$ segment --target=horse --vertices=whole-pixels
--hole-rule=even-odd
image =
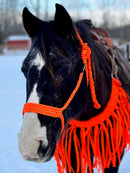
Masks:
[[[92,173],[95,164],[99,171],[99,165],[102,164],[102,171],[105,173],[117,173],[120,162],[123,156],[125,145],[122,134],[122,127],[115,124],[119,119],[119,123],[124,122],[123,126],[129,137],[129,124],[128,124],[130,112],[129,98],[130,94],[130,81],[126,80],[126,84],[123,79],[128,79],[126,73],[124,73],[123,68],[119,67],[118,60],[117,62],[111,59],[109,54],[101,43],[94,39],[91,34],[91,26],[90,21],[81,21],[73,22],[69,14],[63,6],[59,4],[56,4],[56,9],[55,16],[53,21],[43,21],[34,16],[25,6],[23,13],[23,25],[32,42],[31,47],[27,56],[24,60],[21,69],[26,79],[26,93],[27,91],[26,101],[22,127],[18,136],[19,142],[19,149],[24,159],[26,160],[38,162],[48,162],[55,154],[59,168],[59,172],[63,172],[64,167],[66,172],[85,173],[85,172]],[[122,100],[127,104],[124,109],[128,112],[126,113],[121,113],[126,116],[125,123],[121,117],[113,119],[110,116],[109,122],[105,121],[102,125],[97,125],[91,128],[91,134],[99,134],[98,137],[99,141],[94,144],[91,138],[97,139],[92,135],[85,135],[88,127],[84,126],[84,131],[76,126],[72,131],[70,130],[71,126],[70,122],[72,121],[74,125],[79,124],[85,125],[87,123],[88,126],[99,121],[98,115],[102,115],[102,113],[106,108],[111,97],[111,93],[113,89],[113,78],[117,84],[116,88],[118,87],[121,92],[125,93]],[[81,53],[83,57],[89,56],[91,61],[81,58]],[[60,144],[61,144],[69,151],[67,155]],[[126,63],[129,71],[130,67],[127,62],[123,62],[126,69]],[[101,154],[104,153],[106,158],[99,159]],[[118,151],[112,147],[116,145],[118,142]],[[121,81],[122,85],[117,81],[114,77],[116,77]],[[114,110],[113,113],[115,117],[118,110]],[[82,144],[83,151],[78,151]],[[88,50],[84,55],[82,49]],[[113,132],[111,133],[112,126],[115,126]],[[110,156],[106,154],[109,149],[110,153]],[[60,145],[61,147],[61,154],[59,155]],[[123,99],[125,94],[128,99]],[[116,97],[116,93],[114,94],[113,99]],[[103,114],[104,119],[107,116]],[[106,142],[109,137],[109,143]],[[60,166],[62,160],[63,166]],[[83,155],[83,159],[79,156]],[[97,102],[96,106],[93,104]],[[56,115],[59,113],[61,116]],[[84,47],[84,41],[86,43]]]

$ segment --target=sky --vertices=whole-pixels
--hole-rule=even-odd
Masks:
[[[98,9],[109,8],[113,7],[114,8],[116,7],[121,9],[124,8],[130,9],[130,1],[128,0],[39,0],[40,2],[41,11],[45,9],[45,5],[47,1],[48,5],[48,7],[51,12],[52,10],[53,12],[55,3],[59,3],[63,5],[69,9],[70,11],[70,9],[74,9],[80,6],[81,10],[84,9],[90,8],[91,9]],[[31,7],[32,6],[28,4],[36,4],[37,0],[20,0],[22,6],[22,3],[24,6],[24,4]],[[30,3],[31,2],[33,3]]]
[[[49,13],[49,17],[53,18],[55,11],[55,3],[59,3],[63,5],[65,7],[72,17],[73,18],[83,19],[87,18],[91,18],[95,23],[100,25],[102,22],[104,13],[106,13],[108,15],[108,19],[112,24],[110,25],[115,25],[113,24],[119,25],[130,24],[130,0],[39,0],[40,2],[40,18],[43,19],[45,18],[46,6],[47,4],[47,8]],[[37,1],[35,0],[19,0],[19,8],[22,13],[22,10],[25,6],[28,7],[30,11],[34,14],[36,14],[34,9],[34,5],[35,7]]]
[[[24,7],[27,7],[35,16],[36,14],[36,10],[35,10],[37,2],[39,1],[40,3],[40,13],[39,15],[40,19],[52,19],[54,18],[55,10],[55,4],[58,3],[63,5],[67,10],[71,16],[74,20],[79,19],[90,19],[92,20],[94,25],[99,26],[101,25],[106,17],[110,27],[114,27],[126,25],[130,24],[130,0],[12,0],[14,1],[8,0],[0,0],[0,10],[4,10],[3,9],[1,4],[8,4],[8,9],[10,10],[11,8],[8,2],[9,2],[13,3],[12,7],[19,12],[20,12],[18,21],[22,22],[22,11]],[[47,16],[47,10],[49,14]]]

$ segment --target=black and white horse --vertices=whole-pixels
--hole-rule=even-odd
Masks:
[[[56,7],[56,11],[54,21],[45,22],[37,18],[30,13],[26,7],[23,11],[23,23],[25,29],[32,41],[32,45],[28,54],[24,61],[23,60],[22,71],[26,78],[26,83],[27,95],[26,102],[37,103],[54,106],[59,108],[63,106],[75,87],[80,73],[82,69],[83,63],[81,59],[81,47],[76,32],[78,31],[81,36],[91,49],[92,53],[92,65],[94,77],[97,98],[102,107],[98,110],[93,107],[89,86],[88,88],[85,74],[79,89],[71,103],[64,112],[65,125],[72,117],[74,117],[79,120],[87,120],[99,114],[105,107],[110,97],[112,81],[111,75],[112,71],[112,66],[110,58],[102,46],[93,39],[90,34],[89,27],[85,22],[78,22],[74,23],[65,8],[57,4]],[[24,159],[39,162],[45,162],[51,159],[55,151],[57,141],[60,135],[61,125],[60,119],[46,116],[35,113],[25,113],[21,130],[19,134],[19,149]],[[105,173],[116,173],[118,170],[118,162],[116,167],[110,167],[109,169],[105,169]],[[120,75],[121,70],[118,75],[121,81]],[[126,87],[130,88],[130,85]]]

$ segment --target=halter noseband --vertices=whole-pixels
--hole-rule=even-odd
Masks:
[[[23,116],[25,112],[32,112],[42,114],[46,116],[48,116],[56,118],[60,118],[61,120],[61,132],[63,131],[64,127],[64,117],[63,112],[68,106],[74,97],[78,90],[82,81],[84,72],[85,70],[86,72],[87,83],[89,83],[91,92],[92,99],[95,108],[99,109],[101,106],[98,102],[96,98],[94,82],[92,73],[91,60],[91,50],[88,46],[87,43],[84,43],[81,38],[79,34],[78,33],[79,40],[81,44],[82,48],[81,57],[83,61],[84,66],[83,67],[82,71],[79,76],[79,78],[75,87],[70,96],[66,102],[63,107],[59,108],[51,106],[45,105],[34,103],[26,103],[23,108]]]

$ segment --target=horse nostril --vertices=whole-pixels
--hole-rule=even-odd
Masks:
[[[38,154],[40,158],[43,158],[45,155],[48,149],[48,146],[43,145],[43,143],[44,142],[40,141],[40,145],[38,149]]]

